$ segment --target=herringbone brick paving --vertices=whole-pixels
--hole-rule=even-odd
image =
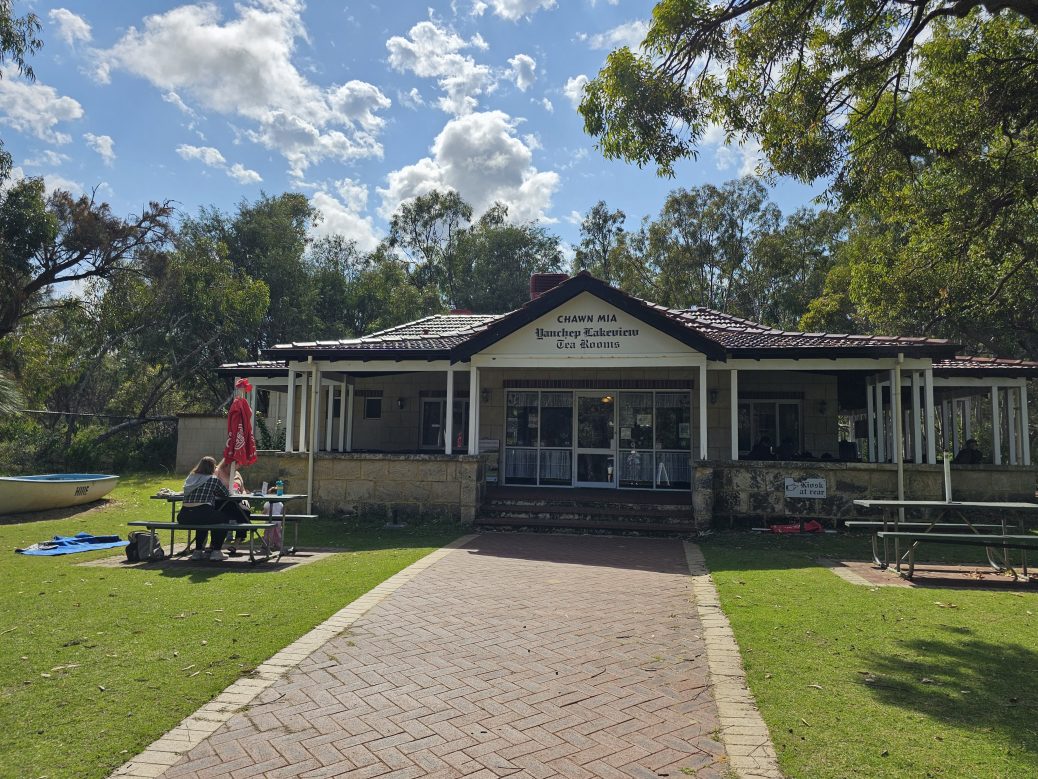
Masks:
[[[243,779],[247,777],[521,777],[723,777],[728,769],[724,746],[715,740],[719,725],[710,688],[704,647],[681,542],[666,540],[495,534],[481,537],[454,551],[375,607],[342,635],[326,643],[162,775],[169,778]]]

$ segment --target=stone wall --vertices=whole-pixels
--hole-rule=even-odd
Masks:
[[[696,489],[701,490],[712,489],[712,512],[715,522],[743,519],[808,516],[835,520],[871,516],[875,514],[853,506],[855,499],[897,499],[897,468],[891,464],[800,462],[737,462],[698,466],[696,470]],[[954,500],[993,501],[1033,501],[1035,494],[1035,469],[1030,467],[990,466],[952,466],[952,491]],[[944,500],[943,465],[905,464],[905,498],[911,500]],[[825,479],[827,496],[823,499],[785,498],[784,477]],[[697,509],[706,511],[707,495],[695,498]]]
[[[485,457],[464,455],[369,453],[320,453],[315,455],[313,507],[317,513],[357,512],[368,515],[383,515],[394,520],[407,522],[449,519],[471,523],[484,497]],[[306,492],[308,455],[306,453],[260,452],[258,462],[249,468],[249,486],[282,478],[288,492]]]
[[[176,473],[187,474],[203,456],[212,456],[219,459],[225,447],[227,436],[227,425],[225,415],[180,414],[178,418],[178,430],[176,464]]]

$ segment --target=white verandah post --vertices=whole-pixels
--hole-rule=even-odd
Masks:
[[[1009,465],[1017,465],[1017,439],[1018,435],[1017,422],[1017,415],[1015,409],[1015,401],[1013,388],[1007,387],[1005,391],[1005,396],[1007,419],[1007,427],[1009,454]]]
[[[285,424],[285,447],[284,451],[288,453],[293,451],[294,416],[295,410],[295,395],[296,373],[293,369],[288,369],[288,389],[287,404]]]
[[[469,376],[469,427],[468,454],[473,455],[478,453],[478,420],[479,388],[479,372],[478,368],[470,363]]]
[[[1027,387],[1026,383],[1022,383],[1019,389],[1020,397],[1022,440],[1023,455],[1022,460],[1024,466],[1031,466],[1030,439],[1027,398]]]
[[[346,419],[347,417],[346,428],[345,452],[352,452],[352,441],[355,399],[355,385],[351,382],[348,386]]]
[[[446,399],[444,427],[444,452],[448,455],[452,454],[453,431],[454,380],[454,369],[452,364],[449,363],[446,374]]]
[[[699,369],[700,382],[699,389],[699,460],[706,460],[708,457],[708,442],[707,427],[708,423],[707,402],[707,372],[706,365],[702,364]]]
[[[730,371],[730,431],[731,441],[730,452],[732,461],[738,461],[739,457],[738,422],[738,372],[735,368]],[[755,445],[751,440],[750,445]]]
[[[886,462],[888,458],[887,456],[886,435],[886,418],[883,400],[883,381],[875,381],[876,403],[876,422],[877,432],[878,462]]]
[[[934,392],[933,373],[932,368],[927,368],[924,373],[924,385],[925,419],[924,428],[927,447],[926,462],[930,464],[936,464],[936,426]]]
[[[300,414],[299,414],[298,437],[297,451],[304,452],[308,450],[307,441],[307,420],[310,403],[309,402],[310,377],[311,371],[301,371],[301,387],[299,408]]]
[[[345,451],[345,435],[346,419],[348,411],[347,404],[347,395],[348,377],[344,377],[340,389],[340,407],[338,435],[338,451],[342,452]]]
[[[866,376],[866,414],[868,446],[868,453],[867,458],[869,462],[877,462],[875,427],[876,423],[874,397],[874,382],[872,377]]]
[[[326,400],[327,404],[325,419],[325,451],[331,451],[332,447],[332,440],[334,421],[333,413],[334,407],[335,385],[331,383],[328,387]]]
[[[1002,464],[1001,447],[1001,427],[1000,402],[1000,392],[998,386],[993,384],[990,391],[992,430],[992,460],[993,464],[998,465]]]

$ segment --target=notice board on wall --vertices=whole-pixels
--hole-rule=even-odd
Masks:
[[[800,498],[823,499],[827,497],[827,487],[825,478],[809,478],[797,479],[793,477],[784,477],[785,495],[788,498]]]

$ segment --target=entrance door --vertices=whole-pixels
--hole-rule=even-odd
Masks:
[[[616,437],[615,433],[616,405],[615,393],[607,392],[577,393],[576,400],[575,430],[576,452],[574,485],[585,487],[602,487],[607,488],[616,486]]]

